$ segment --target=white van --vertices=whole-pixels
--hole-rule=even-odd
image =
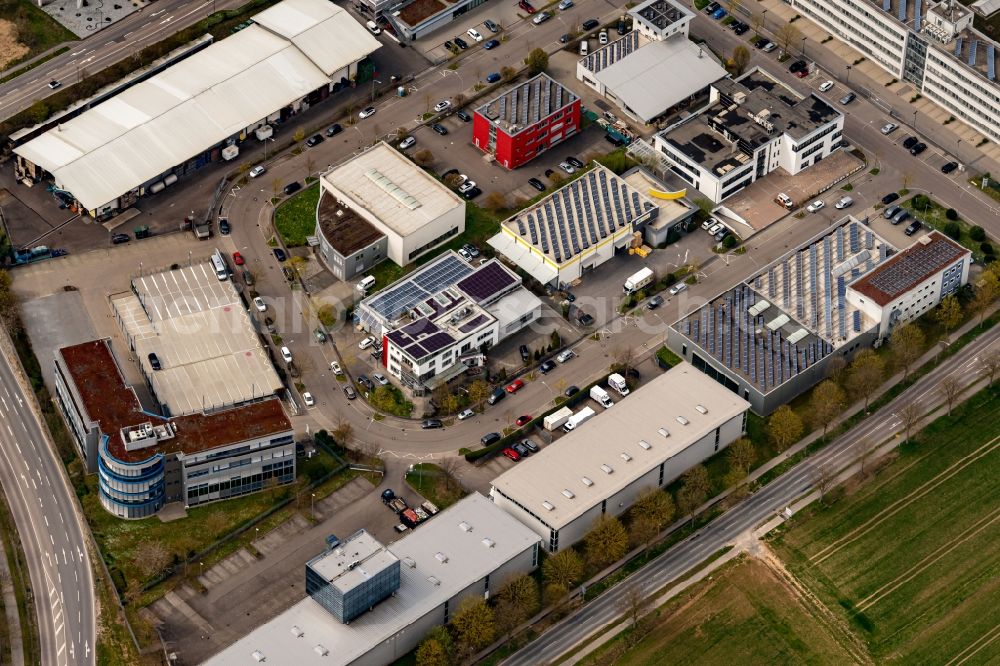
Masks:
[[[370,276],[366,276],[358,283],[357,288],[358,289],[366,292],[374,286],[376,281],[374,277]]]
[[[218,280],[223,281],[228,279],[229,274],[227,265],[220,251],[218,249],[211,257],[212,264],[217,276]]]
[[[579,55],[584,56],[588,55],[589,44],[587,39],[582,39],[580,43]]]
[[[366,26],[370,32],[374,35],[378,35],[381,33],[381,29],[378,26],[374,21],[369,20],[366,24]]]

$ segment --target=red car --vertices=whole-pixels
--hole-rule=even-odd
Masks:
[[[515,424],[519,427],[523,426],[527,424],[532,420],[532,416],[528,415],[523,415],[516,418]]]
[[[232,254],[234,262],[237,266],[242,266],[245,262],[240,252],[237,251]]]
[[[521,457],[518,453],[511,448],[507,447],[503,449],[503,455],[508,458],[515,462],[519,461]]]
[[[524,383],[521,379],[517,379],[507,386],[505,390],[511,394],[515,393],[519,390],[524,387]]]
[[[799,78],[803,78],[807,76],[810,72],[809,73],[808,67],[807,67],[803,69],[796,72],[795,71],[795,75]]]
[[[529,14],[534,14],[537,10],[526,0],[519,0],[518,6]]]

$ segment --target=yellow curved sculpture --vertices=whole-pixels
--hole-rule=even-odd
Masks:
[[[687,189],[671,192],[662,191],[650,188],[649,193],[651,197],[667,200],[676,200],[685,197]]]

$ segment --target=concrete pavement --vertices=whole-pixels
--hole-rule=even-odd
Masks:
[[[42,663],[60,666],[94,664],[96,611],[88,548],[88,534],[61,462],[54,449],[5,332],[1,337],[0,392],[0,479],[9,502],[28,565],[38,624]]]

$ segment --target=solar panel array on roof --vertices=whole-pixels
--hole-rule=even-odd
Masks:
[[[639,47],[639,31],[632,31],[623,37],[603,47],[592,53],[584,59],[584,67],[590,71],[596,73],[606,68],[630,54]]]
[[[363,302],[364,306],[388,322],[392,322],[419,302],[424,300],[445,287],[452,285],[474,271],[469,264],[454,254],[447,254],[437,261],[398,282]]]
[[[458,287],[475,301],[481,303],[503,293],[518,282],[517,278],[495,261],[491,261],[457,283]]]

